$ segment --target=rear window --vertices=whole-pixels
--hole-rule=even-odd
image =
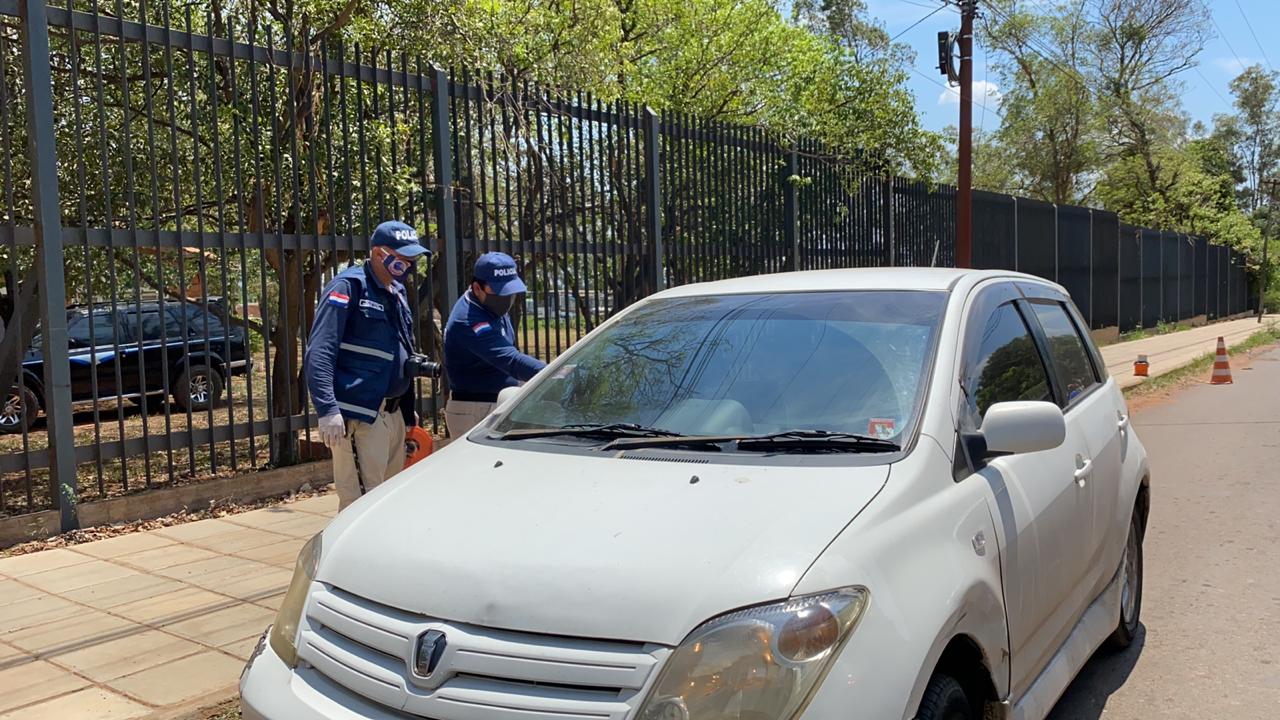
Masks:
[[[1052,362],[1065,396],[1066,405],[1099,382],[1083,340],[1061,303],[1033,303],[1030,305],[1038,319],[1047,339]]]

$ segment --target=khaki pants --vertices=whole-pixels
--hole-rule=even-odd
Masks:
[[[447,403],[445,410],[446,422],[451,440],[455,440],[465,435],[483,420],[495,407],[496,403],[471,401],[460,401],[451,398]]]
[[[333,451],[333,469],[335,484],[339,497],[339,510],[343,509],[367,492],[373,489],[402,470],[405,462],[405,440],[406,430],[400,410],[387,413],[384,409],[373,423],[346,421],[347,436]]]

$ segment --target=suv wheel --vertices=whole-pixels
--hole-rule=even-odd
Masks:
[[[176,380],[173,392],[173,400],[182,410],[204,410],[214,405],[221,397],[223,390],[223,379],[217,371],[206,365],[197,365],[184,368]]]
[[[39,411],[39,401],[33,390],[27,387],[14,386],[3,397],[3,401],[0,405],[0,433],[18,433],[31,428],[35,421]]]
[[[1136,511],[1131,519],[1125,549],[1121,560],[1120,573],[1121,592],[1120,613],[1117,627],[1108,640],[1110,647],[1119,650],[1129,647],[1137,636],[1140,621],[1143,581],[1143,573],[1142,528]]]
[[[915,720],[973,720],[972,706],[963,688],[956,679],[944,674],[936,674],[930,679]]]

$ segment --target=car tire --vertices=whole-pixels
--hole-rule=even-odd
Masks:
[[[957,680],[945,674],[934,674],[926,688],[919,710],[916,715],[916,720],[974,720],[972,705],[963,688]]]
[[[39,413],[40,405],[38,397],[30,387],[23,387],[13,386],[0,402],[0,433],[9,434],[19,433],[32,427]]]
[[[1131,519],[1124,552],[1122,556],[1119,581],[1121,585],[1120,611],[1117,627],[1108,640],[1108,646],[1114,650],[1121,650],[1130,647],[1139,632],[1143,582],[1143,530],[1139,516],[1135,512]]]
[[[202,364],[184,367],[176,379],[173,391],[173,399],[176,405],[183,410],[199,411],[212,407],[221,397],[224,385],[221,374],[207,365]]]

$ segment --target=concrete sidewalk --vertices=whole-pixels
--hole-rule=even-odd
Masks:
[[[1255,317],[1211,324],[1187,330],[1104,346],[1100,349],[1109,374],[1114,377],[1123,389],[1145,382],[1143,378],[1133,377],[1133,364],[1139,354],[1148,355],[1150,377],[1162,375],[1187,365],[1201,356],[1215,352],[1217,337],[1223,336],[1228,347],[1241,342],[1271,324],[1280,323],[1280,315],[1266,315],[1261,326]]]
[[[259,510],[0,560],[0,720],[58,720],[166,717],[185,707],[213,703],[232,696],[243,664],[262,630],[270,623],[291,576],[294,561],[304,541],[322,528],[336,512],[337,498],[331,494]],[[1239,343],[1261,327],[1251,318],[1108,346],[1101,349],[1109,370],[1125,386],[1136,384],[1131,363],[1140,352],[1149,356],[1152,376],[1167,372],[1213,350],[1218,335]]]
[[[0,560],[0,720],[53,720],[138,718],[205,700],[220,700],[233,694],[242,667],[263,629],[271,622],[302,544],[326,525],[336,510],[337,496],[332,494],[254,511]]]

